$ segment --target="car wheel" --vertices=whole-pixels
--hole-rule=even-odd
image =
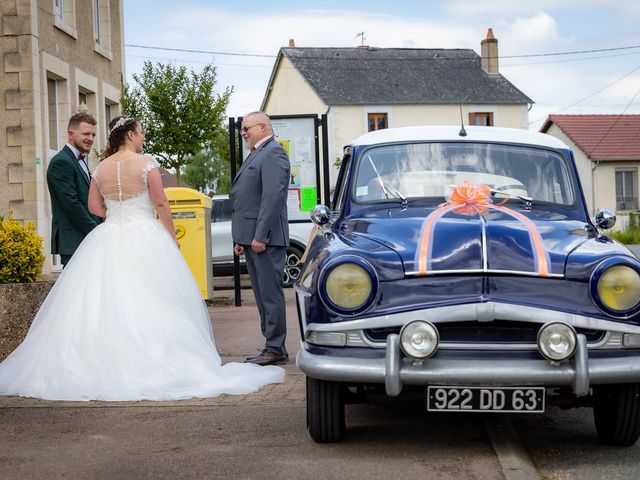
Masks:
[[[301,273],[303,265],[300,262],[303,252],[298,248],[294,246],[291,246],[287,248],[284,270],[284,276],[283,285],[286,287],[291,287],[299,277]]]
[[[307,414],[307,428],[311,437],[314,441],[323,443],[340,441],[344,436],[345,430],[344,387],[341,383],[319,380],[307,377],[306,382]]]
[[[623,385],[606,385],[594,388],[595,399],[593,412],[597,434],[599,439],[603,444],[617,446],[632,446],[640,436],[640,384],[625,384]]]

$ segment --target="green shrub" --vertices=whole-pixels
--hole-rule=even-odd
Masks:
[[[624,244],[640,244],[640,228],[634,227],[635,228],[630,228],[624,231],[607,233],[607,237],[608,236],[615,239]]]
[[[41,270],[44,260],[42,252],[42,239],[36,232],[35,225],[30,222],[25,226],[12,218],[12,213],[0,218],[0,283],[21,283],[34,282]]]

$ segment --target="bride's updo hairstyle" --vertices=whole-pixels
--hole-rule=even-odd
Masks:
[[[109,129],[107,145],[101,159],[109,157],[118,151],[119,147],[125,143],[127,133],[130,131],[135,132],[138,122],[134,117],[116,116],[111,121],[109,124]]]

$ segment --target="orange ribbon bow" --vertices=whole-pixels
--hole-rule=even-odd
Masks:
[[[483,215],[487,213],[488,207],[491,203],[490,196],[490,190],[488,186],[484,184],[475,185],[465,181],[460,186],[453,186],[452,192],[447,202],[448,205],[459,205],[453,211],[460,214],[467,215],[473,215],[477,213]]]

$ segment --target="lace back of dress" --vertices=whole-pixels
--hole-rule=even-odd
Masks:
[[[103,197],[109,200],[121,202],[141,195],[147,192],[147,178],[149,171],[159,166],[156,161],[148,157],[142,155],[132,154],[128,156],[117,155],[107,158],[99,164],[94,174],[94,178]]]

